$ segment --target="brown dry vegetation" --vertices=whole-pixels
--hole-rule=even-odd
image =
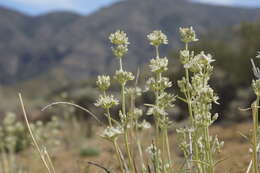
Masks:
[[[88,166],[87,162],[92,161],[98,163],[107,168],[111,170],[115,170],[118,165],[112,146],[110,143],[97,136],[87,139],[82,140],[78,139],[77,141],[77,133],[73,133],[72,140],[73,144],[71,148],[63,144],[58,148],[58,150],[52,153],[55,166],[57,170],[57,173],[69,173],[73,172],[84,173],[95,173],[104,172],[104,171],[93,166]],[[251,123],[240,123],[242,124],[224,125],[217,125],[212,127],[211,131],[213,135],[217,134],[221,140],[225,140],[225,145],[222,151],[219,155],[219,159],[226,159],[216,167],[217,173],[224,173],[225,171],[231,173],[245,173],[250,160],[249,149],[249,142],[243,137],[239,134],[242,133],[248,135],[250,131],[251,127]],[[19,154],[19,162],[26,167],[29,167],[30,172],[41,173],[45,172],[45,170],[41,164],[39,157],[36,152],[32,152],[27,150]],[[172,131],[170,140],[171,142],[172,153],[174,153],[176,167],[179,167],[183,162],[182,153],[178,150],[177,143],[176,133]],[[82,145],[94,148],[100,150],[100,154],[98,156],[90,157],[80,157],[79,154],[80,147]],[[142,140],[145,146],[148,146],[152,139],[152,135],[149,130],[143,134]],[[97,134],[102,130],[98,128],[95,130]],[[81,134],[78,134],[78,138],[80,138]],[[135,161],[138,162],[138,159]]]

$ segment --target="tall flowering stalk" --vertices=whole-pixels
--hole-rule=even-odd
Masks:
[[[101,107],[106,111],[105,115],[107,118],[109,125],[104,131],[102,135],[100,136],[107,140],[113,143],[114,149],[115,149],[117,158],[120,165],[120,169],[122,173],[126,172],[125,171],[123,161],[121,158],[121,152],[119,147],[117,143],[117,140],[118,136],[122,134],[123,132],[121,128],[115,120],[113,122],[113,118],[111,117],[110,110],[113,107],[119,104],[119,102],[113,95],[109,95],[107,94],[107,90],[110,86],[110,78],[109,76],[101,75],[103,76],[98,76],[97,85],[101,92],[102,92],[94,106]],[[116,126],[116,127],[113,126],[117,125]]]
[[[120,30],[119,30],[112,34],[111,34],[109,38],[111,42],[114,46],[112,49],[114,56],[118,59],[119,63],[119,70],[117,70],[114,77],[121,86],[121,97],[122,107],[120,113],[121,123],[123,127],[124,133],[123,132],[124,137],[125,147],[127,153],[130,169],[133,172],[135,172],[134,162],[133,159],[132,154],[130,150],[129,135],[129,131],[128,129],[129,125],[129,121],[130,119],[128,115],[127,117],[126,102],[126,85],[128,81],[134,80],[134,75],[130,72],[125,71],[123,68],[123,64],[122,60],[124,56],[128,51],[128,44],[129,46],[128,38],[125,32]]]
[[[183,139],[182,143],[180,145],[185,154],[186,158],[188,162],[187,167],[189,170],[193,172],[193,167],[196,166],[196,171],[200,173],[214,173],[214,168],[215,164],[214,157],[214,153],[219,150],[222,146],[224,142],[219,142],[217,137],[214,138],[210,136],[209,131],[209,127],[218,117],[218,113],[212,116],[211,111],[213,102],[217,104],[218,98],[213,89],[208,84],[213,71],[213,67],[210,63],[214,62],[211,55],[202,52],[197,55],[192,51],[189,50],[189,43],[197,41],[196,35],[192,27],[190,28],[180,28],[181,39],[185,44],[185,49],[180,51],[180,60],[183,65],[185,69],[185,77],[178,81],[178,84],[182,93],[183,93],[185,97],[184,101],[187,102],[190,121],[190,127],[186,129],[179,129],[178,131],[181,135]]]
[[[155,94],[155,101],[154,105],[149,105],[150,107],[148,110],[147,115],[154,115],[155,125],[155,144],[152,146],[156,152],[154,156],[154,160],[156,172],[166,172],[172,170],[172,161],[170,152],[170,148],[168,136],[168,130],[170,123],[168,116],[167,109],[173,107],[173,103],[175,100],[175,96],[166,92],[165,90],[171,87],[172,83],[170,82],[169,78],[163,76],[163,73],[168,70],[168,61],[167,57],[160,58],[159,51],[159,47],[163,44],[168,44],[168,40],[165,34],[160,31],[156,30],[147,36],[148,40],[149,40],[151,45],[155,47],[156,57],[150,61],[149,67],[151,72],[153,73],[153,77],[149,78],[147,82],[147,88]]]

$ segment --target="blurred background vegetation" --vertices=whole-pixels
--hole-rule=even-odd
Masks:
[[[254,98],[250,87],[253,76],[251,68],[250,59],[255,57],[260,48],[260,13],[258,8],[252,8],[219,6],[204,4],[183,0],[162,0],[158,2],[154,0],[126,0],[117,2],[88,15],[83,15],[66,11],[61,11],[33,16],[12,10],[5,7],[0,7],[0,96],[1,100],[0,113],[11,111],[20,114],[20,108],[18,104],[17,92],[22,92],[27,103],[30,107],[31,119],[50,119],[47,114],[63,114],[70,108],[64,107],[55,108],[43,114],[40,110],[45,105],[54,101],[71,101],[87,108],[99,115],[101,113],[93,105],[98,94],[95,84],[95,76],[104,73],[113,75],[114,67],[116,67],[116,62],[112,55],[107,37],[112,32],[118,29],[124,29],[129,35],[131,43],[129,53],[124,60],[127,68],[135,73],[139,68],[141,73],[139,81],[140,86],[144,89],[144,82],[149,76],[146,64],[152,58],[154,53],[146,38],[146,34],[155,29],[160,29],[169,36],[169,45],[162,48],[162,55],[170,57],[170,70],[168,75],[175,83],[171,91],[178,94],[177,81],[183,73],[178,58],[178,52],[182,46],[179,41],[178,28],[184,26],[194,26],[200,41],[192,45],[192,49],[197,52],[203,50],[213,55],[216,60],[214,78],[211,82],[213,86],[220,95],[220,104],[213,109],[221,114],[220,122],[247,120],[249,116],[247,112],[241,112],[239,108],[248,107]],[[185,119],[186,115],[182,110],[184,105],[178,102],[176,107],[171,111],[172,119],[181,120]],[[138,100],[138,104],[150,103],[152,99],[151,93],[144,93],[143,97]],[[75,112],[80,116],[90,118],[79,110]],[[116,93],[119,86],[113,85],[112,90]]]

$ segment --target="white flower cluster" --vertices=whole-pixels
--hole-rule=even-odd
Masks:
[[[25,125],[17,120],[16,114],[15,114],[11,112],[7,112],[5,118],[4,116],[3,122],[0,126],[0,150],[3,149],[7,150],[9,152],[14,152],[19,151],[24,149],[30,145],[31,140],[29,137],[27,129]],[[45,141],[45,144],[50,146],[51,149],[55,146],[53,145],[48,145],[51,143],[58,143],[59,137],[58,139],[59,133],[59,127],[58,120],[53,117],[51,121],[49,122],[44,126],[43,125],[42,121],[38,121],[35,123],[31,123],[30,125],[34,132],[36,137],[40,139]]]
[[[151,45],[156,46],[160,46],[162,44],[168,44],[168,40],[167,37],[163,32],[159,30],[156,30],[151,33],[147,35],[148,40],[149,40]]]
[[[190,127],[185,130],[181,129],[177,130],[178,134],[182,137],[182,142],[180,145],[182,151],[183,151],[188,164],[189,169],[195,165],[198,169],[201,165],[196,163],[196,165],[191,161],[194,160],[205,162],[213,162],[213,156],[215,151],[219,150],[223,146],[223,142],[219,142],[217,138],[213,139],[208,133],[209,127],[213,122],[217,120],[219,114],[212,115],[211,111],[213,103],[218,104],[218,97],[214,91],[209,85],[209,81],[213,71],[212,61],[213,63],[215,61],[210,54],[205,54],[203,51],[196,55],[193,51],[189,51],[188,47],[190,42],[198,41],[195,32],[192,27],[188,28],[180,28],[181,40],[186,44],[185,49],[180,51],[180,60],[184,67],[186,75],[182,79],[178,81],[178,85],[181,91],[185,97],[185,101],[188,105],[189,116],[190,120]],[[214,165],[209,165],[206,169],[206,173],[214,167]],[[209,155],[212,159],[211,161],[204,159]]]
[[[190,57],[194,57],[194,52],[193,51],[191,52],[188,50],[181,50],[180,53],[180,62],[183,64],[188,64],[190,60]]]
[[[153,115],[154,117],[155,123],[159,125],[157,127],[157,131],[162,129],[163,133],[167,133],[168,128],[169,124],[171,124],[168,117],[165,117],[168,115],[167,110],[169,108],[173,106],[173,102],[175,101],[175,96],[166,92],[166,89],[171,87],[172,83],[168,77],[163,76],[163,73],[167,71],[168,69],[168,61],[167,57],[161,58],[160,59],[159,50],[159,46],[162,44],[166,44],[168,43],[167,36],[160,31],[156,30],[151,33],[147,36],[149,41],[151,45],[155,46],[156,52],[156,58],[152,59],[151,60],[149,66],[151,71],[153,75],[146,82],[146,89],[147,91],[151,91],[154,93],[155,97],[155,103],[150,105],[149,106],[147,113],[147,115]],[[165,144],[169,142],[167,141],[163,141]],[[159,148],[161,147],[159,146],[155,146]]]
[[[128,40],[127,34],[123,31],[121,30],[119,30],[114,33],[110,34],[109,38],[110,42],[116,45],[126,45],[130,44]]]
[[[12,152],[16,151],[18,149],[23,149],[28,143],[28,139],[26,136],[26,130],[23,124],[17,121],[16,114],[12,113],[13,112],[8,112],[4,118],[3,120],[3,124],[1,125],[0,126],[0,136],[1,140],[0,141],[0,150],[1,148],[3,149],[4,148]]]
[[[163,57],[165,58],[155,58],[151,60],[149,66],[151,71],[156,73],[160,73],[165,72],[168,70],[168,61],[167,57]]]
[[[191,58],[190,61],[185,64],[184,63],[184,68],[186,68],[190,70],[190,71],[196,73],[194,72],[198,72],[205,68],[205,67],[210,68],[211,68],[210,64],[216,60],[213,60],[211,55],[209,54],[206,55],[203,51],[202,52],[194,57],[189,57]]]
[[[172,85],[172,83],[169,78],[165,77],[160,78],[162,79],[157,80],[153,77],[152,77],[148,79],[146,83],[146,86],[148,90],[155,91],[165,90],[166,88],[170,88]]]
[[[112,51],[114,55],[118,58],[122,58],[128,51],[128,45],[130,44],[128,40],[127,34],[123,31],[121,30],[119,30],[114,33],[112,33],[109,37],[110,42],[116,46],[114,47],[112,47]]]
[[[104,131],[101,136],[102,137],[108,140],[112,140],[116,139],[119,135],[123,134],[123,130],[122,127],[107,127]]]
[[[162,92],[158,97],[158,105],[163,108],[165,109],[169,108],[174,107],[174,104],[172,104],[176,101],[176,97],[175,95],[164,92]]]
[[[224,141],[219,141],[218,137],[216,135],[215,137],[212,145],[215,146],[213,148],[213,152],[220,152],[220,151],[224,146]]]
[[[185,43],[195,42],[199,40],[196,38],[196,34],[194,30],[193,31],[193,27],[189,27],[191,28],[181,28],[179,29],[181,37],[181,40]]]
[[[143,110],[138,108],[135,108],[133,113],[134,113],[135,116],[139,118],[140,117],[143,115]]]
[[[143,122],[137,124],[137,126],[139,130],[143,130],[151,128],[151,124],[145,120],[141,121]]]
[[[109,95],[105,96],[104,95],[100,95],[96,103],[95,102],[95,106],[104,108],[105,109],[110,109],[110,108],[119,104],[119,101],[116,99],[115,99],[113,95]]]
[[[98,76],[98,78],[96,82],[96,83],[100,90],[103,91],[107,90],[110,86],[110,77],[109,76],[101,75],[103,76]]]
[[[164,108],[154,105],[148,109],[147,114],[147,115],[162,116],[167,116],[168,114],[165,110]]]
[[[128,52],[128,46],[126,45],[119,45],[116,47],[112,47],[112,51],[115,57],[121,58],[122,57]]]
[[[125,91],[127,95],[137,97],[137,96],[141,96],[142,94],[142,89],[138,87],[134,87],[132,88],[126,88],[126,91]]]
[[[181,88],[182,91],[189,91],[191,97],[191,101],[195,120],[199,120],[198,121],[197,123],[202,124],[211,124],[212,122],[210,111],[212,107],[212,103],[217,103],[218,99],[218,97],[214,92],[214,90],[210,87],[208,83],[213,70],[213,68],[210,63],[214,61],[210,55],[205,55],[203,51],[201,53],[192,58],[190,63],[184,65],[189,71],[193,73],[193,75],[191,78],[191,83],[186,80],[178,83],[180,88],[181,87],[190,86],[190,88]],[[185,84],[181,82],[189,82]]]
[[[191,150],[190,152],[191,144],[187,138],[188,135],[189,137],[193,135],[194,131],[195,131],[194,128],[178,128],[180,129],[176,129],[176,131],[178,135],[180,141],[179,146],[180,150],[184,153],[185,158],[188,158],[189,154],[190,156]]]
[[[154,144],[151,144],[151,145],[147,147],[146,151],[151,158],[157,157],[155,156],[160,153],[160,150],[158,149],[157,148]]]
[[[134,80],[135,77],[134,76],[131,72],[129,72],[119,69],[121,70],[117,70],[115,74],[115,78],[120,84],[125,85],[127,81]]]
[[[44,124],[43,123],[42,121],[36,121],[36,123],[31,124],[31,127],[38,141],[44,141],[45,145],[52,150],[54,150],[58,148],[60,144],[62,139],[60,133],[61,135],[61,130],[62,124],[61,126],[60,119],[56,116],[52,116],[50,121]]]

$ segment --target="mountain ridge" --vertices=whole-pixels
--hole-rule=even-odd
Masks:
[[[89,76],[96,75],[103,72],[109,73],[117,65],[113,59],[110,49],[110,45],[107,38],[109,34],[117,29],[124,29],[128,33],[131,44],[129,49],[129,53],[124,61],[131,71],[135,71],[138,67],[136,66],[146,63],[153,55],[153,51],[146,40],[146,34],[155,29],[162,29],[169,37],[170,45],[163,47],[162,50],[166,55],[174,48],[179,47],[178,36],[178,28],[182,26],[189,26],[193,25],[199,34],[204,34],[211,30],[216,30],[224,27],[236,25],[244,21],[249,22],[253,22],[260,19],[260,13],[258,9],[237,8],[233,7],[214,6],[179,0],[128,0],[117,2],[110,6],[101,9],[88,16],[84,16],[69,12],[53,12],[48,14],[36,16],[30,16],[0,7],[0,83],[5,84],[14,84],[20,81],[29,80],[47,72],[54,76],[58,73],[62,73],[68,80],[76,80],[85,79]]]

